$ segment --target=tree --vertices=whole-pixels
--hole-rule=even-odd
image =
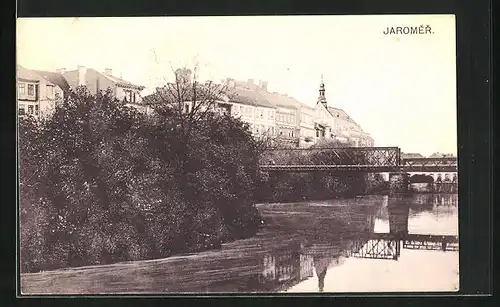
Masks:
[[[176,161],[176,170],[174,175],[178,180],[178,186],[184,196],[188,212],[196,212],[196,201],[189,200],[189,177],[193,172],[193,163],[190,154],[197,151],[197,145],[194,141],[194,132],[201,128],[200,122],[205,119],[210,112],[215,112],[228,93],[228,84],[219,84],[209,81],[203,83],[199,81],[198,64],[192,70],[186,67],[174,70],[174,82],[169,82],[155,92],[149,100],[149,104],[154,111],[157,123],[165,123],[167,126],[159,129],[167,128],[171,134],[176,137],[175,143],[171,141],[164,144],[170,148],[162,148],[160,152],[172,152],[173,157]],[[187,235],[194,222],[194,215],[188,214],[184,220],[182,231]],[[162,136],[162,132],[157,130],[160,138],[169,138],[169,136]],[[188,245],[193,238],[187,238],[184,242]]]
[[[206,84],[194,91],[200,90],[203,98],[193,105],[208,106],[178,113],[179,100],[165,100],[155,105],[156,112],[152,115],[143,114],[119,101],[109,92],[90,95],[84,87],[68,94],[64,102],[57,106],[53,116],[40,122],[30,120],[22,121],[20,129],[21,191],[21,255],[23,271],[34,271],[69,266],[110,263],[118,261],[165,257],[173,253],[195,251],[216,247],[226,240],[249,236],[256,233],[260,218],[254,205],[256,185],[259,179],[258,160],[261,145],[254,140],[247,126],[239,120],[220,113],[210,106],[218,103],[217,97],[207,94],[212,84]],[[177,77],[178,86],[186,83],[184,79]]]

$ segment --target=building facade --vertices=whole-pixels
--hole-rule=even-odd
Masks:
[[[103,72],[100,72],[94,69],[82,66],[78,66],[77,70],[67,71],[64,69],[57,70],[59,71],[72,89],[76,88],[80,86],[85,86],[90,93],[94,95],[100,91],[105,91],[109,89],[116,98],[121,101],[124,101],[131,106],[144,108],[141,92],[145,87],[141,85],[134,84],[121,78],[114,76],[111,69],[107,69]]]
[[[274,118],[270,116],[267,118],[266,125],[271,126],[274,119],[275,130],[275,139],[284,144],[302,147],[307,147],[322,141],[329,140],[333,140],[353,146],[358,147],[370,147],[374,146],[374,141],[370,134],[364,131],[344,110],[329,106],[325,94],[325,86],[322,81],[320,85],[318,100],[313,108],[285,94],[267,91],[267,82],[262,82],[258,85],[254,84],[254,80],[250,79],[246,83],[231,81],[237,85],[233,88],[246,90],[244,96],[253,97],[259,97],[260,101],[264,101],[269,103],[275,108],[275,114]],[[266,110],[255,110],[255,112],[259,112],[256,117],[252,112],[251,108],[245,109],[238,109],[241,107],[236,107],[233,111],[235,116],[241,116],[242,120],[253,125],[257,124],[256,119],[265,117]]]
[[[57,102],[64,98],[64,92],[59,86],[51,82],[36,72],[19,65],[17,67],[17,92],[18,114],[22,116],[25,115],[29,115],[38,118],[51,115],[54,110]]]
[[[275,106],[269,102],[268,98],[253,87],[253,83],[249,83],[245,84],[233,82],[229,79],[228,101],[231,105],[231,115],[240,119],[249,125],[254,135],[259,136],[265,136],[272,137],[276,136],[278,132],[276,124],[276,121],[278,114]]]

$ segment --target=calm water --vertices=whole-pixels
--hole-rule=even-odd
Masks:
[[[439,195],[427,194],[415,194],[406,197],[386,196],[368,196],[352,199],[257,205],[265,221],[260,233],[255,237],[226,244],[218,250],[148,261],[141,261],[22,275],[22,293],[139,293],[212,292],[317,292],[403,291],[458,291],[458,250],[432,250],[412,249],[401,242],[395,234],[404,233],[426,235],[458,235],[458,198],[456,194]]]

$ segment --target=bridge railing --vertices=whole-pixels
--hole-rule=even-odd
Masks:
[[[401,160],[401,153],[399,147],[344,147],[340,148],[291,148],[281,149],[277,148],[268,150],[262,155],[260,165],[338,165],[353,166],[366,165],[370,166],[399,167]]]

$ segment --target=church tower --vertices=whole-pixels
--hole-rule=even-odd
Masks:
[[[321,81],[319,91],[318,103],[322,103],[325,107],[326,109],[327,107],[327,101],[325,95],[325,86],[323,82],[323,73],[321,76]]]

